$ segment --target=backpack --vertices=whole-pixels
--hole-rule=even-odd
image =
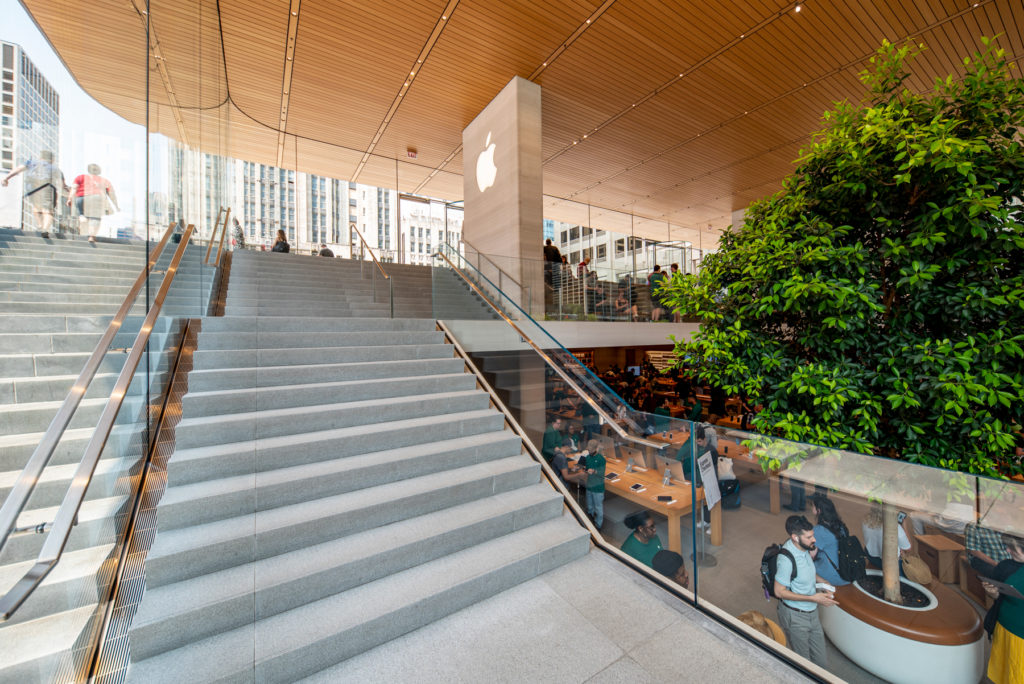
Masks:
[[[866,576],[867,553],[855,535],[848,534],[837,539],[838,565],[826,552],[824,556],[845,582],[855,582]]]
[[[860,541],[855,535],[849,534],[837,540],[838,552],[838,564],[832,563],[839,575],[844,581],[853,582],[862,579],[866,574],[867,554]]]
[[[775,596],[774,589],[775,578],[777,571],[777,562],[779,554],[784,554],[791,561],[792,569],[791,582],[795,579],[797,572],[795,560],[790,551],[786,550],[780,544],[772,544],[765,549],[762,556],[760,571],[762,585],[766,600]]]

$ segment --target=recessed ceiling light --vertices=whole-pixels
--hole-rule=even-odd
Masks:
[[[442,20],[446,20],[447,19],[446,15],[443,15],[442,18]]]
[[[587,19],[586,22],[588,24],[592,23],[591,22],[591,19]]]
[[[798,13],[802,10],[802,6],[800,2],[797,2],[795,5],[794,10],[797,14]]]

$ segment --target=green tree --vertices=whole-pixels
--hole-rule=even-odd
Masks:
[[[930,93],[918,94],[905,89],[906,63],[918,48],[884,44],[861,76],[869,91],[864,104],[836,104],[778,194],[751,205],[743,225],[724,232],[719,250],[705,258],[701,274],[674,280],[665,290],[673,307],[702,321],[691,342],[676,342],[677,355],[697,360],[701,378],[733,392],[744,391],[763,408],[755,424],[760,431],[782,437],[976,473],[1011,475],[1022,471],[1013,455],[1014,435],[1024,420],[1024,212],[1022,205],[1024,85],[993,41],[984,40],[985,51],[965,60],[965,77],[938,79]]]

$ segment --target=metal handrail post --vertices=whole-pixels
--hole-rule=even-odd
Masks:
[[[389,276],[388,280],[389,288],[390,314],[390,318],[394,319],[394,306],[393,285],[393,281]]]
[[[194,229],[194,225],[189,224],[164,275],[161,285],[114,386],[91,438],[85,449],[82,459],[72,478],[70,486],[55,516],[53,525],[33,566],[0,601],[0,620],[7,620],[45,578],[60,559],[78,515],[99,459],[106,444],[139,362],[148,344],[152,330]]]
[[[75,413],[102,361],[107,349],[120,329],[138,294],[164,249],[175,226],[173,222],[150,253],[148,261],[131,287],[124,300],[106,329],[25,466],[0,510],[0,550],[4,546],[20,515]]]

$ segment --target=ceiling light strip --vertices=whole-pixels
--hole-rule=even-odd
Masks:
[[[449,0],[441,16],[436,22],[432,31],[419,53],[415,62],[411,66],[396,94],[388,110],[382,120],[371,142],[365,151],[355,171],[350,180],[356,182],[396,113],[401,103],[410,90],[421,69],[425,65],[427,58],[459,4],[460,0]],[[396,190],[399,181],[396,177]]]
[[[566,40],[561,43],[526,79],[534,82],[545,69],[549,66],[589,28],[596,22],[598,18],[608,10],[618,0],[604,0],[606,1],[582,22]],[[412,192],[418,195],[428,183],[453,160],[462,149],[461,143],[452,153],[435,168],[416,187]]]
[[[161,50],[156,28],[148,14],[143,3],[141,8],[138,3],[133,0],[132,5],[142,21],[144,31],[146,31],[148,22],[149,48],[150,56],[160,76],[170,109],[175,121],[181,141],[188,147],[189,143],[187,131],[180,109],[165,59]],[[147,107],[153,106],[153,98],[147,95]]]
[[[789,10],[785,8],[763,19],[751,29],[721,46],[681,72],[650,91],[637,100],[564,146],[555,152],[542,163],[546,164],[552,161],[583,141],[611,124],[672,86],[683,80],[694,72],[711,62],[742,41],[770,25],[787,14]]]
[[[527,78],[532,81],[536,79],[547,68],[552,65],[554,61],[592,26],[617,0],[605,0],[605,2],[599,7],[580,24],[569,37],[558,46]]]
[[[283,68],[278,129],[277,152],[277,159],[276,166],[281,169],[284,165],[285,144],[287,137],[286,130],[293,72],[297,33],[301,0],[290,0],[285,58]]]
[[[715,125],[602,179],[591,184],[569,195],[570,198],[591,190],[600,185],[675,151],[699,138],[733,123],[755,112],[759,111],[808,87],[819,83],[860,65],[876,54],[872,51],[813,79],[776,96],[750,109],[719,122]],[[922,35],[973,11],[977,7],[972,7],[948,16],[894,42],[902,42]],[[648,199],[678,186],[674,186],[653,192],[644,199]],[[982,0],[986,4],[993,0]],[[805,140],[810,135],[799,138]],[[560,154],[556,153],[549,160]],[[770,153],[775,149],[764,152]]]

